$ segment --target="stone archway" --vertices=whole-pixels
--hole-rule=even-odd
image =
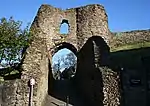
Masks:
[[[49,83],[47,84],[51,84],[50,85],[48,90],[49,96],[47,96],[47,100],[48,99],[46,104],[48,105],[49,104],[64,105],[67,101],[67,97],[69,98],[68,103],[71,105],[76,105],[80,106],[84,105],[82,100],[81,99],[80,95],[77,90],[76,87],[76,85],[74,79],[75,78],[63,80],[56,80],[52,77],[48,77],[51,79],[49,79]],[[64,42],[59,44],[57,44],[52,50],[51,48],[51,52],[52,56],[57,52],[62,49],[65,48],[69,49],[71,51],[77,56],[78,53],[76,48],[71,44],[69,43]],[[52,70],[49,70],[49,75],[52,76]],[[82,105],[81,103],[82,101]]]
[[[29,79],[33,77],[36,81],[34,92],[34,96],[33,100],[34,102],[34,106],[41,106],[47,94],[48,90],[49,65],[51,62],[51,58],[56,51],[66,46],[67,45],[71,45],[66,47],[70,48],[74,53],[78,54],[77,51],[78,51],[80,55],[76,58],[80,58],[81,59],[77,62],[82,66],[87,67],[80,71],[78,69],[78,74],[76,78],[77,80],[81,79],[85,80],[84,77],[87,77],[93,74],[88,73],[87,76],[81,75],[82,71],[88,70],[88,65],[94,67],[95,67],[94,63],[91,62],[96,61],[86,55],[89,54],[93,56],[96,56],[94,51],[93,53],[94,47],[94,43],[98,44],[95,40],[92,44],[90,38],[95,35],[98,35],[98,37],[101,37],[101,35],[105,35],[104,39],[107,41],[110,39],[108,26],[107,15],[103,6],[97,4],[93,5],[89,5],[81,7],[64,10],[47,5],[42,5],[39,10],[37,15],[30,29],[36,31],[35,38],[32,43],[29,47],[26,52],[26,56],[23,63],[23,69],[21,79],[20,89],[22,90],[18,91],[18,93],[22,95],[22,98],[17,101],[18,102],[22,102],[23,99],[25,101],[21,104],[24,106],[27,106],[28,102],[29,89],[28,84]],[[69,32],[67,36],[64,36],[59,33],[60,25],[62,21],[62,20],[66,19],[69,24]],[[87,94],[90,99],[90,95],[94,96],[95,100],[93,101],[99,101],[99,99],[95,93],[93,94],[91,95]],[[82,53],[83,49],[86,49],[84,48],[88,48],[88,49],[87,53]],[[118,92],[118,83],[114,86],[116,87],[115,91]],[[113,92],[109,92],[106,91],[104,95],[108,95]],[[113,98],[118,99],[118,93],[117,95],[113,95]],[[118,106],[118,100],[116,104],[116,102],[115,106]],[[114,103],[110,102],[109,104],[110,106]],[[94,83],[94,85],[98,85],[98,83]],[[87,58],[92,61],[88,61],[86,58]],[[94,69],[98,72],[99,69]],[[94,79],[94,76],[89,78]],[[97,48],[101,50],[101,47]],[[84,92],[86,94],[88,90]],[[101,79],[101,78],[96,77],[96,78]],[[85,86],[88,87],[88,84]],[[106,96],[103,98],[107,98]],[[95,105],[91,105],[89,106],[93,106]],[[86,46],[89,45],[90,43],[90,46]],[[110,82],[112,82],[111,79]],[[91,42],[89,43],[86,42]],[[115,78],[114,81],[116,80]]]
[[[53,48],[52,47],[50,51],[49,51],[52,57],[56,52],[57,52],[62,49],[65,48],[69,49],[71,51],[76,55],[77,55],[77,50],[75,46],[67,42],[64,42],[56,44]]]

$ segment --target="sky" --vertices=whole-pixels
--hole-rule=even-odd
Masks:
[[[101,4],[104,6],[108,16],[108,21],[109,29],[113,32],[117,32],[134,30],[141,29],[150,29],[150,0],[1,0],[0,5],[0,18],[3,17],[10,18],[8,17],[13,16],[15,20],[18,20],[23,21],[23,26],[26,26],[28,22],[29,23],[32,23],[33,20],[38,10],[38,9],[41,5],[42,4],[49,4],[55,7],[61,8],[64,9],[82,6],[89,4]]]
[[[67,53],[68,54],[71,52],[73,52],[68,49],[64,48],[65,49],[62,49],[55,53],[53,57],[52,58],[52,63],[53,61],[52,65],[57,64],[60,58],[61,60],[62,56],[64,59]]]

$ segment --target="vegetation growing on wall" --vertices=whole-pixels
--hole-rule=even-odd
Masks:
[[[133,44],[128,44],[116,47],[117,48],[113,47],[115,48],[111,48],[111,52],[113,52],[123,50],[128,50],[141,48],[150,47],[150,42],[146,42],[142,43],[139,43],[135,44],[137,43]]]

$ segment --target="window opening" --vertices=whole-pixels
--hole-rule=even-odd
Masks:
[[[75,54],[71,51],[69,49],[63,48],[65,49],[62,49],[55,53],[53,57],[52,58],[52,70],[53,76],[55,80],[62,80],[69,79],[73,78],[76,72],[77,58]]]
[[[69,25],[67,20],[63,20],[60,27],[60,34],[68,34],[69,32]]]

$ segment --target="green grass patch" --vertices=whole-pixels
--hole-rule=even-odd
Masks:
[[[13,70],[9,73],[6,73],[4,76],[12,75],[19,74],[19,71],[17,70]]]
[[[144,42],[144,43],[130,44],[125,45],[114,48],[110,48],[112,49],[109,51],[114,52],[122,50],[126,50],[137,49],[139,48],[150,47],[150,42]]]
[[[150,55],[150,47],[144,47],[140,48],[136,48],[128,50],[122,50],[114,52],[111,52],[110,56],[112,61],[112,66],[123,66],[127,68],[140,69],[142,67],[144,69],[142,60],[140,59],[143,57],[149,57]]]
[[[7,80],[11,80],[20,78],[21,76],[21,74],[19,70],[15,69],[12,67],[7,67],[9,68],[0,69],[0,83],[2,83]]]

